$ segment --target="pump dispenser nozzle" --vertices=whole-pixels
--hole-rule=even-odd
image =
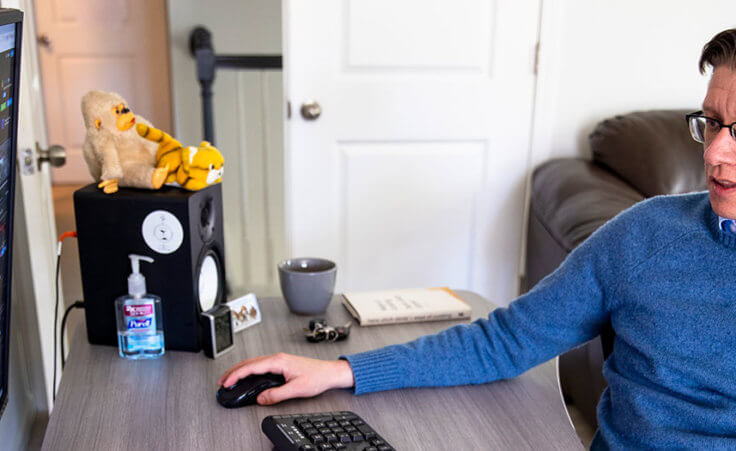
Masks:
[[[139,297],[146,293],[146,286],[145,277],[140,272],[140,261],[142,260],[149,263],[153,263],[154,259],[151,257],[133,254],[128,255],[131,261],[132,272],[128,278],[128,288],[130,296]]]

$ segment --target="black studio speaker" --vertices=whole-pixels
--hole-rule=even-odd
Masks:
[[[201,312],[225,301],[225,282],[223,217],[221,184],[217,184],[198,191],[187,191],[177,188],[167,187],[154,191],[121,188],[117,193],[105,194],[92,183],[74,192],[74,202],[88,339],[93,344],[117,345],[117,335],[114,302],[117,297],[127,294],[127,279],[131,271],[129,253],[153,257],[154,263],[141,265],[141,272],[146,278],[147,292],[162,297],[165,349],[199,352],[202,348]]]

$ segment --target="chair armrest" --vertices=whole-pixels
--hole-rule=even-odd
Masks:
[[[586,160],[566,158],[550,161],[538,167],[534,172],[532,178],[532,192],[530,202],[530,215],[535,217],[561,249],[568,253],[588,237],[599,227],[625,209],[644,199],[643,195],[614,174]]]

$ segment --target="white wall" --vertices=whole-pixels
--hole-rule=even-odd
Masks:
[[[241,71],[219,69],[213,86],[216,147],[223,153],[226,162],[223,180],[227,276],[232,296],[253,290],[258,295],[277,295],[276,263],[284,257],[283,208],[283,137],[284,103],[281,71]],[[197,0],[172,0],[167,3],[171,52],[172,93],[174,108],[174,126],[176,137],[186,144],[197,144],[202,138],[200,86],[196,79],[195,64],[188,47],[189,32],[197,25],[205,25],[212,34],[216,54],[281,54],[281,2],[277,0],[215,0],[204,2]]]
[[[687,0],[544,0],[541,29],[541,44],[532,158],[535,165],[550,158],[568,156],[586,156],[589,152],[587,136],[597,122],[613,115],[641,109],[680,108],[698,109],[705,92],[708,78],[699,74],[697,66],[702,46],[718,32],[735,26],[736,4],[731,0],[712,0],[708,2],[694,2]]]
[[[687,0],[543,0],[535,107],[530,156],[531,169],[550,159],[566,157],[588,157],[590,153],[588,136],[598,122],[614,115],[640,110],[678,108],[698,110],[703,99],[709,77],[699,74],[698,63],[703,45],[720,31],[736,26],[733,20],[736,8],[732,0],[714,0],[697,3]],[[519,273],[525,274],[526,233],[524,234],[519,259]],[[529,183],[527,183],[527,200],[529,196]]]

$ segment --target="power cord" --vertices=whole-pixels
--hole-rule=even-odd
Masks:
[[[61,349],[61,363],[62,373],[65,366],[65,354],[64,341],[63,339],[65,331],[66,323],[69,313],[75,308],[85,309],[84,301],[78,300],[71,305],[67,307],[62,319],[61,330],[59,336],[60,343]]]
[[[58,315],[59,298],[60,294],[59,286],[60,274],[60,264],[62,245],[63,241],[67,238],[72,237],[77,238],[77,231],[70,231],[62,234],[58,241],[55,277],[55,297],[54,320],[54,335],[53,370],[52,398],[55,402],[56,390],[57,368],[57,337]]]

